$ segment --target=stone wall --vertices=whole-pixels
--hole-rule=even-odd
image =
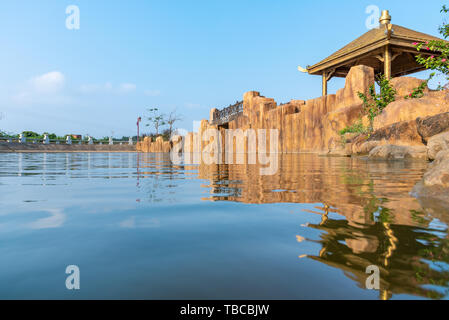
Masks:
[[[172,143],[168,141],[164,141],[162,137],[159,137],[153,142],[150,137],[145,137],[142,141],[137,143],[136,146],[137,151],[141,152],[150,153],[169,153],[172,147]]]
[[[310,100],[293,100],[287,104],[278,106],[273,99],[263,97],[257,92],[249,92],[244,95],[243,116],[229,123],[229,129],[279,129],[279,152],[287,153],[328,150],[333,148],[340,143],[339,131],[356,121],[361,116],[362,104],[357,92],[367,93],[368,89],[374,82],[374,74],[373,69],[363,66],[358,66],[351,69],[346,79],[345,87],[335,94]]]
[[[361,118],[366,126],[368,122],[366,117],[362,117],[363,107],[362,102],[358,95],[359,91],[366,94],[374,82],[374,72],[372,68],[361,65],[351,68],[346,79],[345,87],[330,95],[309,100],[292,100],[287,104],[279,105],[271,98],[267,98],[254,91],[245,93],[243,97],[243,114],[225,126],[211,125],[213,119],[202,121],[198,133],[189,133],[184,139],[184,152],[199,152],[210,143],[199,139],[207,129],[219,129],[222,134],[222,153],[225,153],[225,129],[255,129],[279,129],[278,152],[283,153],[313,152],[332,153],[343,155],[366,154],[379,145],[413,146],[414,147],[425,146],[427,139],[436,134],[449,130],[449,122],[447,115],[449,111],[449,91],[433,91],[426,89],[424,97],[417,99],[403,99],[424,81],[409,77],[394,78],[391,82],[397,91],[396,101],[390,104],[374,121],[374,135],[353,137],[348,141],[344,141],[339,133],[343,129],[353,124]],[[144,152],[168,152],[175,143],[165,142],[160,137],[153,143],[147,138],[137,146],[137,150]],[[210,117],[214,115],[215,108],[210,111]],[[247,141],[243,150],[248,151]]]

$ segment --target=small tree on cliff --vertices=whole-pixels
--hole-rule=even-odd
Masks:
[[[438,52],[441,54],[437,57],[429,54],[425,55],[421,54],[417,55],[416,59],[419,64],[424,65],[428,69],[438,71],[446,75],[449,81],[449,43],[445,41],[441,40],[433,40],[425,42],[418,43],[414,43],[418,51],[423,52]],[[440,34],[446,39],[449,38],[449,25],[446,21],[439,29]],[[445,5],[444,5],[440,12],[447,14],[449,12],[449,8]]]
[[[376,81],[380,89],[380,93],[377,95],[374,83],[369,89],[368,96],[358,91],[358,95],[363,102],[364,112],[368,117],[370,124],[368,129],[371,133],[373,130],[373,125],[375,117],[379,115],[391,102],[395,101],[396,91],[392,86],[389,79],[388,79],[383,75],[376,77]]]
[[[147,110],[150,114],[150,115],[147,119],[150,123],[145,125],[148,127],[151,126],[155,129],[155,134],[157,138],[159,135],[159,129],[166,124],[165,118],[163,114],[159,113],[159,109],[157,108],[151,108]]]

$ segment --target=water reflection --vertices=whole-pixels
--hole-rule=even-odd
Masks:
[[[257,166],[233,165],[217,165],[211,166],[199,165],[199,178],[208,180],[211,195],[203,200],[218,201],[233,201],[256,204],[285,202],[294,203],[321,203],[314,211],[306,210],[321,216],[321,222],[317,224],[308,223],[304,227],[321,231],[320,239],[307,239],[298,233],[297,242],[301,244],[305,241],[319,244],[321,248],[318,252],[310,254],[300,254],[299,259],[308,258],[342,270],[347,277],[355,281],[360,288],[364,288],[367,277],[366,268],[372,264],[381,268],[381,289],[379,295],[379,299],[389,299],[394,295],[405,294],[436,299],[444,298],[448,294],[449,280],[449,244],[447,225],[449,221],[447,212],[423,208],[409,193],[412,188],[421,178],[426,166],[424,162],[369,162],[362,159],[334,158],[324,158],[308,155],[283,155],[280,168],[275,176],[259,176]],[[436,223],[440,228],[431,227]]]
[[[324,297],[328,288],[323,283],[329,270],[335,270],[331,280],[342,286],[336,297],[355,298],[365,292],[366,266],[377,265],[381,272],[381,289],[375,297],[385,299],[414,296],[420,298],[447,299],[449,284],[449,213],[434,203],[420,203],[408,193],[421,178],[428,164],[421,162],[377,162],[348,158],[326,158],[306,154],[284,155],[280,157],[279,170],[274,176],[260,176],[260,166],[254,165],[175,165],[164,154],[100,153],[74,154],[0,154],[0,241],[6,244],[0,251],[8,262],[0,271],[0,280],[7,281],[12,278],[34,273],[16,266],[28,265],[33,269],[37,264],[43,271],[66,250],[66,236],[71,235],[69,261],[61,260],[61,266],[73,263],[72,256],[85,257],[84,264],[92,274],[103,272],[107,266],[113,265],[117,268],[110,278],[121,279],[123,270],[134,270],[139,283],[148,279],[151,294],[143,290],[136,298],[271,298]],[[14,283],[0,288],[0,297],[9,295],[16,288]],[[29,252],[47,252],[45,259],[27,259]],[[123,282],[116,290],[118,297],[124,288],[134,290],[129,283]],[[174,274],[183,273],[174,284],[170,282]],[[91,252],[95,252],[101,259],[94,262]],[[23,252],[24,260],[16,258]],[[255,290],[266,284],[267,288]]]

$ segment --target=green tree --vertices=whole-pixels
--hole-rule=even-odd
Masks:
[[[26,138],[36,139],[40,137],[41,136],[37,133],[32,131],[25,131],[21,133],[23,134],[22,135]]]
[[[158,108],[150,108],[146,110],[149,112],[149,117],[146,119],[150,122],[149,123],[145,125],[148,127],[152,126],[154,128],[156,137],[160,136],[159,135],[159,129],[166,124],[165,116],[164,115],[160,113]]]

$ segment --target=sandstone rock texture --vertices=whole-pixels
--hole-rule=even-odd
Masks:
[[[447,113],[443,113],[436,115],[423,118],[417,118],[416,121],[419,135],[421,136],[424,143],[428,142],[429,138],[446,131],[449,131],[449,112],[445,112]]]
[[[158,137],[154,143],[149,137],[145,137],[141,142],[137,143],[136,147],[137,151],[141,152],[150,153],[169,153],[172,147],[172,143],[168,141],[164,141],[162,137]]]
[[[374,81],[374,74],[373,69],[365,66],[357,66],[352,68],[347,77],[345,87],[334,94],[306,101],[300,100],[293,100],[287,104],[278,106],[273,99],[263,97],[257,92],[249,92],[244,95],[243,115],[235,120],[229,123],[229,129],[279,129],[279,152],[289,153],[313,151],[324,151],[341,146],[341,139],[339,131],[352,124],[360,117],[363,109],[361,100],[358,96],[358,92],[366,93]]]
[[[188,134],[183,140],[185,152],[199,152],[212,141],[219,142],[212,138],[208,141],[201,141],[202,134],[209,129],[219,129],[221,136],[220,146],[225,154],[225,129],[257,130],[262,129],[278,129],[278,153],[316,152],[331,155],[367,155],[377,147],[390,145],[425,148],[433,136],[449,131],[449,90],[433,91],[426,89],[424,97],[417,99],[403,98],[424,82],[411,76],[392,79],[392,84],[398,92],[396,101],[387,106],[374,122],[374,133],[370,135],[346,135],[343,139],[338,132],[361,119],[366,126],[367,118],[363,114],[363,104],[357,93],[367,93],[374,80],[374,70],[369,67],[361,65],[351,68],[346,79],[345,87],[330,95],[309,100],[291,100],[288,104],[278,105],[273,99],[262,96],[259,92],[251,91],[244,94],[242,114],[234,120],[224,125],[218,126],[212,125],[216,109],[210,111],[209,120],[202,120],[199,132]],[[168,152],[174,143],[159,140],[152,142],[147,138],[137,146],[137,150],[144,152]],[[404,158],[421,158],[422,152],[415,152],[413,147],[410,152],[404,154]],[[243,144],[246,153],[248,150],[248,139]],[[266,140],[271,146],[270,138]]]
[[[437,159],[436,158],[440,151],[449,151],[449,131],[436,135],[429,139],[427,147],[428,149],[428,158],[431,160]]]
[[[369,154],[369,158],[374,159],[402,160],[403,159],[416,159],[427,160],[427,148],[424,146],[408,146],[386,145],[378,146],[371,150]]]
[[[429,149],[428,158],[432,161],[439,151],[446,148],[447,142],[447,132],[449,132],[449,113],[447,112],[427,117],[419,117],[414,120],[399,122],[383,127],[377,130],[369,136],[364,135],[360,135],[350,141],[351,145],[352,153],[356,155],[362,155],[367,154],[373,149],[378,146],[387,145],[410,146],[425,146]]]
[[[414,89],[422,85],[425,81],[417,78],[411,77],[399,77],[397,78],[393,78],[390,83],[396,90],[397,91],[396,100],[405,99],[403,98],[413,92]],[[424,91],[425,94],[429,93],[430,90],[427,87]]]
[[[449,112],[449,93],[448,89],[443,91],[429,92],[424,97],[417,99],[398,100],[388,105],[379,116],[376,117],[374,123],[374,130],[376,130],[400,122],[416,120],[418,118],[433,116],[439,114]]]
[[[430,165],[428,170],[424,175],[423,180],[416,185],[413,192],[420,200],[435,205],[436,201],[438,204],[438,208],[441,212],[442,207],[445,211],[449,212],[449,150],[439,151],[434,162]]]

